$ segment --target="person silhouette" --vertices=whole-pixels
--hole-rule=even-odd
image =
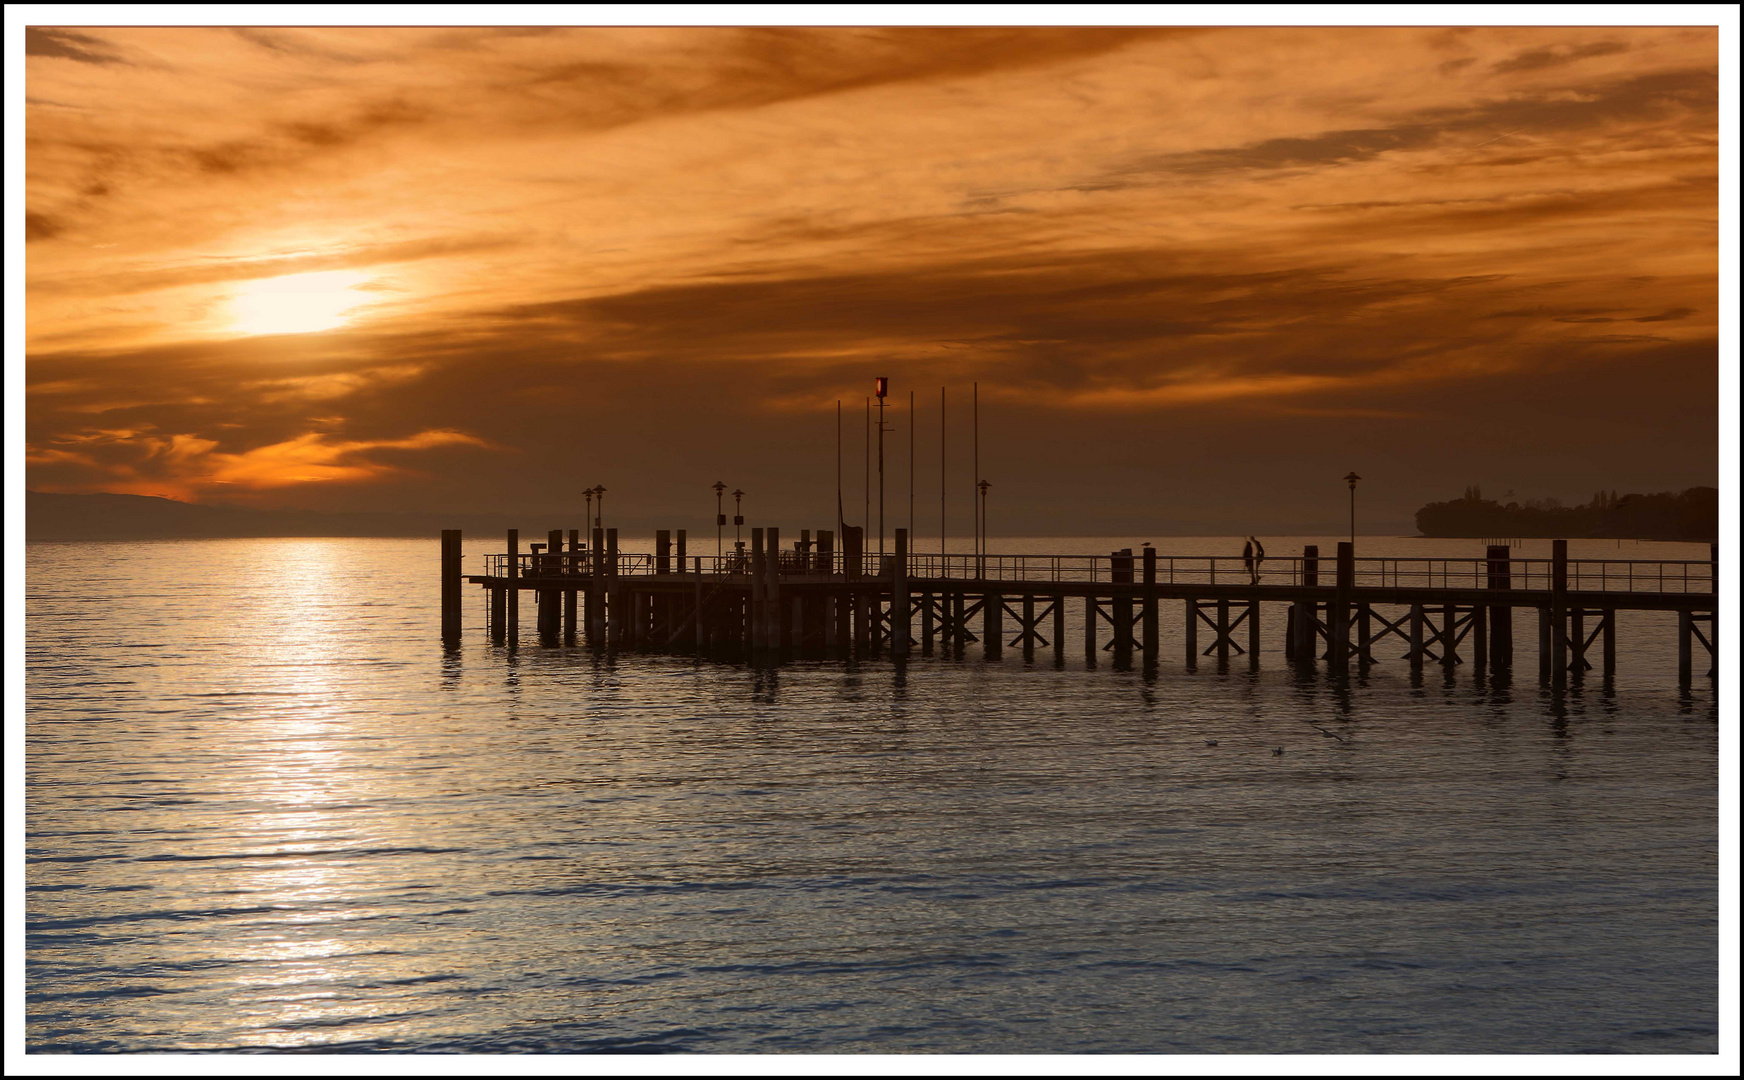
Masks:
[[[1254,549],[1251,536],[1244,545],[1243,560],[1244,568],[1250,573],[1250,579],[1255,579]]]
[[[1265,557],[1265,552],[1262,544],[1254,537],[1250,536],[1248,540],[1252,551],[1252,558],[1247,562],[1253,584],[1257,585],[1260,581],[1259,568]]]

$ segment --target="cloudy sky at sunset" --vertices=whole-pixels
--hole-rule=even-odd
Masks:
[[[949,483],[967,524],[969,387],[980,382],[983,475],[992,482],[993,531],[1313,531],[1342,521],[1347,470],[1364,475],[1364,512],[1391,526],[1467,485],[1582,502],[1594,489],[1673,490],[1718,480],[1718,33],[1710,28],[411,28],[253,29],[34,27],[26,33],[29,486],[312,509],[541,510],[577,505],[581,488],[604,483],[625,519],[712,515],[714,480],[745,489],[752,523],[829,527],[833,520],[835,401],[847,412],[849,506],[859,501],[864,398],[875,375],[890,375],[897,399],[891,489],[906,500],[907,395],[916,389],[922,534],[937,529],[939,386],[950,399]]]

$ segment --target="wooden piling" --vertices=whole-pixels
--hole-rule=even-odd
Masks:
[[[1579,607],[1570,608],[1568,616],[1569,624],[1570,664],[1571,673],[1578,679],[1584,675],[1585,669],[1589,666],[1585,658],[1585,610]]]
[[[661,575],[669,574],[671,570],[671,530],[656,530],[656,547],[654,573]]]
[[[492,644],[503,645],[506,639],[506,621],[507,595],[509,590],[499,585],[490,587],[491,619],[490,633]]]
[[[558,643],[562,628],[562,589],[554,583],[539,591],[541,645],[554,646]],[[563,562],[562,547],[564,534],[560,528],[548,531],[546,553],[541,562],[540,571],[542,576],[554,577],[560,573]]]
[[[1250,670],[1258,670],[1260,666],[1261,636],[1260,619],[1260,601],[1249,601],[1247,614],[1248,630],[1248,657]]]
[[[440,588],[442,641],[448,647],[458,647],[462,639],[462,531],[455,529],[441,530],[441,571]]]
[[[1134,562],[1131,548],[1125,548],[1111,553],[1111,581],[1117,585],[1127,587],[1116,589],[1110,603],[1113,625],[1114,660],[1121,669],[1130,666],[1134,644],[1133,627],[1134,621],[1132,584],[1134,577]]]
[[[1335,595],[1329,620],[1331,636],[1331,659],[1335,672],[1342,673],[1347,671],[1349,647],[1350,594],[1354,586],[1354,548],[1352,542],[1344,541],[1337,544],[1337,558]]]
[[[1512,607],[1505,605],[1491,605],[1489,613],[1489,635],[1490,663],[1493,669],[1503,670],[1511,667],[1513,650],[1512,619]],[[1487,550],[1487,588],[1494,590],[1511,590],[1510,545],[1488,545]]]
[[[578,590],[572,579],[563,589],[563,638],[565,646],[572,646],[576,643],[578,630]],[[578,529],[569,529],[567,539],[567,556],[564,562],[564,574],[571,579],[580,572],[580,533]]]
[[[1541,681],[1548,681],[1551,675],[1552,655],[1552,634],[1551,625],[1552,615],[1550,607],[1538,607],[1537,610],[1539,626],[1539,676]]]
[[[767,570],[763,527],[754,527],[751,531],[751,569],[749,645],[753,652],[760,652],[767,647],[767,633],[768,619],[765,609],[767,601]]]
[[[1356,650],[1358,663],[1369,664],[1373,662],[1370,643],[1371,631],[1371,605],[1365,602],[1356,605],[1357,617]]]
[[[1057,594],[1051,597],[1053,618],[1053,641],[1054,661],[1057,667],[1064,664],[1066,613],[1066,595]]]
[[[1144,547],[1142,558],[1142,583],[1144,587],[1142,602],[1143,663],[1147,666],[1154,666],[1159,662],[1160,636],[1156,574],[1156,550],[1152,547]]]
[[[1003,596],[998,593],[985,593],[983,597],[983,645],[985,658],[991,660],[999,660],[1002,650],[1002,630]]]
[[[1614,675],[1616,664],[1616,617],[1617,613],[1615,609],[1607,609],[1602,614],[1603,623],[1602,638],[1602,653],[1603,675],[1608,678]]]
[[[1459,663],[1455,645],[1456,639],[1456,612],[1453,605],[1442,605],[1442,630],[1441,639],[1442,650],[1441,663],[1447,667],[1453,667]]]
[[[1475,666],[1482,668],[1487,666],[1489,653],[1487,639],[1487,626],[1488,608],[1482,604],[1474,606],[1470,616],[1470,636],[1472,640],[1472,654]]]
[[[1424,632],[1425,616],[1423,604],[1411,604],[1409,612],[1409,660],[1412,670],[1420,670],[1425,657],[1424,648]]]
[[[1217,637],[1216,646],[1217,656],[1220,664],[1227,663],[1229,656],[1231,629],[1229,623],[1229,601],[1224,598],[1219,598],[1216,603],[1216,629]]]
[[[1188,671],[1195,670],[1199,656],[1197,647],[1199,615],[1199,600],[1189,598],[1184,601],[1185,609],[1185,665]]]
[[[507,643],[510,648],[518,647],[519,579],[519,559],[518,529],[508,529],[507,534],[507,545],[508,559],[507,576],[509,580],[507,604]]]
[[[1096,596],[1085,596],[1084,647],[1086,667],[1093,668],[1097,665],[1098,657],[1097,637],[1098,633],[1098,604]]]
[[[765,529],[765,549],[764,556],[766,580],[765,593],[765,616],[768,621],[765,631],[765,644],[770,651],[780,651],[786,644],[786,613],[780,586],[781,558],[779,529],[772,526]]]
[[[1033,660],[1036,635],[1034,625],[1036,621],[1035,612],[1035,594],[1025,592],[1021,599],[1023,628],[1021,640],[1023,656],[1026,662]]]
[[[605,529],[605,586],[607,630],[606,637],[611,645],[622,646],[626,631],[627,613],[624,609],[619,573],[618,552],[618,530],[614,527]]]
[[[1551,606],[1550,616],[1551,630],[1551,675],[1553,682],[1560,684],[1566,679],[1568,664],[1567,631],[1567,584],[1568,560],[1566,539],[1553,539]]]
[[[687,547],[687,530],[679,528],[676,532],[675,568],[677,573],[682,574],[686,572]]]
[[[592,530],[592,550],[589,557],[589,573],[585,617],[587,643],[597,649],[606,645],[606,623],[604,607],[605,574],[604,551],[604,530],[597,527]]]
[[[1677,674],[1679,687],[1685,691],[1691,687],[1694,622],[1693,613],[1687,610],[1680,610],[1677,614]]]
[[[907,528],[895,528],[895,554],[892,579],[892,601],[891,618],[892,652],[895,657],[905,658],[909,656],[911,640],[911,620],[912,616],[908,589],[909,537]]]

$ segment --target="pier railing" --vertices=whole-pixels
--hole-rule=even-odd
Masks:
[[[907,573],[910,580],[967,580],[1018,584],[1083,583],[1143,584],[1143,556],[1092,555],[914,554],[909,555]],[[1492,561],[1484,558],[1361,557],[1354,559],[1354,585],[1359,588],[1421,588],[1482,589],[1494,584],[1517,590],[1552,590],[1554,560],[1522,558]],[[536,579],[592,577],[597,559],[600,570],[625,577],[656,574],[744,575],[753,572],[753,554],[667,556],[619,551],[614,555],[585,551],[556,553],[522,553],[514,557],[517,577]],[[1154,564],[1157,585],[1249,585],[1275,585],[1334,584],[1337,573],[1336,558],[1268,557],[1253,571],[1240,556],[1157,556]],[[1705,560],[1567,560],[1569,591],[1681,593],[1713,593],[1713,564]],[[799,579],[847,575],[877,579],[893,574],[895,556],[868,554],[855,561],[839,553],[782,551],[777,554],[781,576]],[[509,576],[509,554],[485,555],[487,575]]]

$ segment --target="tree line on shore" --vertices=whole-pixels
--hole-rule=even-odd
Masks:
[[[1472,485],[1460,499],[1431,503],[1416,511],[1416,526],[1423,536],[1457,538],[1511,537],[1602,538],[1710,542],[1718,538],[1718,490],[1713,487],[1693,487],[1684,491],[1618,495],[1616,491],[1598,491],[1586,505],[1564,506],[1555,497],[1503,503],[1483,498],[1480,487]]]

